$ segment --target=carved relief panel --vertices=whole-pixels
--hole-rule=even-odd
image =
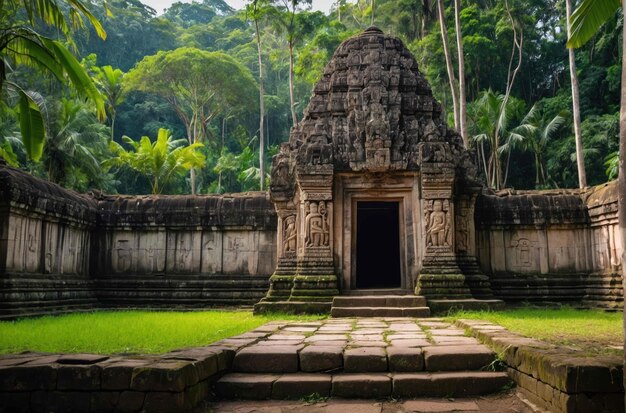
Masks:
[[[426,244],[427,250],[436,251],[436,250],[451,251],[453,246],[452,221],[452,213],[449,199],[431,199],[424,201],[424,223]]]

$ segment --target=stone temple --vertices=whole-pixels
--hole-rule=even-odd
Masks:
[[[372,27],[340,45],[316,86],[304,116],[272,162],[270,192],[196,196],[114,196],[99,194],[78,194],[40,180],[5,165],[0,166],[0,318],[94,308],[131,307],[197,307],[256,304],[255,311],[282,310],[305,312],[329,311],[332,305],[374,295],[385,297],[377,307],[397,307],[395,314],[418,315],[404,310],[411,306],[438,311],[454,307],[496,307],[505,302],[567,302],[582,306],[615,309],[622,307],[621,252],[617,223],[617,194],[614,182],[585,190],[521,191],[488,191],[477,179],[473,154],[464,149],[459,135],[445,124],[441,106],[435,99],[413,56],[399,40]]]

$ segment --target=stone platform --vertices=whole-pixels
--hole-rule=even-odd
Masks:
[[[217,395],[226,399],[297,399],[315,394],[324,397],[371,399],[392,397],[399,398],[478,395],[498,392],[510,385],[511,381],[504,372],[493,371],[495,353],[474,338],[465,336],[465,331],[439,319],[387,318],[343,318],[312,322],[291,323],[239,350],[234,357],[231,373],[217,381]]]

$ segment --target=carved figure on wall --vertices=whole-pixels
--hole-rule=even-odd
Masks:
[[[443,204],[441,200],[436,200],[433,204],[432,211],[428,211],[426,214],[426,236],[427,246],[449,246],[448,234],[449,230],[448,215],[443,209]]]
[[[129,240],[123,240],[121,239],[117,241],[117,272],[123,272],[129,270],[131,266],[131,253],[129,244]]]
[[[291,252],[295,252],[297,243],[297,231],[295,221],[295,215],[290,215],[285,220],[285,227],[283,235],[284,253]]]
[[[274,190],[286,189],[290,187],[292,179],[290,170],[289,153],[289,143],[283,143],[280,148],[280,152],[273,158],[273,167],[271,173],[271,184]]]
[[[328,220],[326,205],[325,201],[320,201],[319,204],[319,211],[322,216],[322,228],[323,232],[322,239],[322,245],[327,246],[329,245],[329,233],[330,235]]]
[[[320,213],[319,206],[316,202],[311,202],[309,205],[309,211],[306,216],[305,220],[306,236],[305,242],[307,247],[314,247],[327,246],[328,242],[328,224],[324,221],[328,218]],[[322,205],[323,201],[320,202]]]

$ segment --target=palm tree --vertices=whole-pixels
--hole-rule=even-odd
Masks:
[[[45,125],[38,102],[17,83],[11,80],[9,76],[14,65],[28,65],[39,69],[63,82],[67,79],[79,93],[91,99],[95,104],[99,118],[104,120],[105,112],[103,99],[88,75],[77,60],[62,42],[40,35],[34,28],[39,21],[57,29],[64,35],[67,42],[73,44],[71,33],[74,28],[85,26],[83,19],[88,20],[101,38],[105,38],[106,34],[99,21],[89,10],[86,4],[80,0],[67,0],[61,4],[56,0],[5,0],[0,3],[0,66],[0,91],[4,85],[11,94],[17,98],[20,129],[23,142],[28,157],[35,161],[39,160],[42,154],[45,136]],[[16,24],[14,17],[19,14],[25,14],[28,24]]]
[[[468,136],[466,99],[465,80],[464,57],[462,36],[460,18],[460,11],[461,7],[460,0],[454,0],[455,8],[455,27],[458,57],[459,89],[459,123],[460,131],[465,147],[469,147]]]
[[[125,74],[121,69],[114,69],[109,65],[100,68],[96,68],[96,82],[100,90],[106,99],[106,110],[109,120],[110,118],[111,134],[110,136],[113,141],[117,107],[124,102],[123,78]]]
[[[583,188],[587,186],[586,172],[585,169],[583,147],[581,127],[580,107],[579,100],[579,90],[578,79],[576,71],[575,53],[573,48],[568,48],[569,60],[569,64],[571,84],[572,94],[572,109],[574,130],[575,134],[576,152],[577,166],[579,182],[579,187]],[[568,37],[571,36],[571,25],[570,25],[572,9],[572,0],[566,0],[566,12]]]
[[[446,64],[447,71],[450,83],[454,115],[454,125],[456,129],[460,129],[459,108],[459,91],[457,88],[457,82],[455,77],[451,54],[450,52],[449,41],[445,19],[445,10],[443,0],[437,0],[438,8],[438,15]],[[467,149],[467,143],[464,138],[464,143]]]
[[[103,182],[103,176],[99,158],[107,152],[107,146],[109,131],[108,127],[98,122],[96,117],[92,110],[82,102],[63,98],[53,106],[53,113],[49,114],[44,108],[44,117],[48,119],[55,119],[46,124],[46,144],[43,151],[43,165],[50,181],[78,189],[89,189],[80,187],[80,179],[86,180],[87,184],[92,183],[98,184]]]
[[[567,111],[562,111],[551,119],[547,119],[536,103],[526,115],[518,126],[510,131],[507,142],[503,147],[503,150],[509,151],[514,147],[533,153],[535,159],[536,177],[536,187],[539,188],[545,187],[547,183],[547,173],[544,158],[548,144],[553,137],[565,123],[569,115]]]
[[[133,149],[127,151],[123,146],[112,140],[109,145],[111,149],[117,156],[106,163],[121,166],[127,166],[150,179],[152,194],[160,194],[175,177],[184,176],[191,168],[202,168],[205,164],[205,156],[199,151],[204,145],[200,143],[187,144],[187,139],[174,140],[170,131],[160,128],[156,141],[152,142],[149,137],[144,136],[137,142],[126,136],[121,139]]]
[[[516,99],[510,99],[505,102],[505,95],[494,93],[491,89],[482,93],[479,99],[471,105],[472,132],[473,132],[472,140],[476,145],[479,158],[488,186],[495,189],[500,189],[505,185],[508,172],[511,145],[506,145],[509,138],[509,121],[521,111],[522,102]],[[506,154],[507,158],[503,171],[501,158]]]

